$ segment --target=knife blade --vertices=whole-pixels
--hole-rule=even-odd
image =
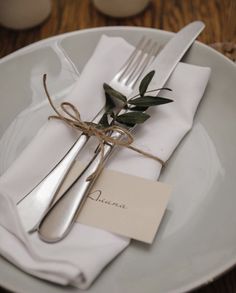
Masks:
[[[48,211],[41,222],[38,228],[39,235],[41,239],[47,242],[56,242],[64,238],[69,232],[72,227],[85,200],[88,193],[91,189],[99,174],[97,173],[93,180],[87,181],[87,178],[97,170],[100,160],[100,154],[97,152],[78,178],[76,182],[74,182],[70,188],[68,193],[65,192],[61,197]],[[178,63],[203,29],[204,25],[201,21],[196,21],[191,23],[179,31],[165,46],[156,58],[152,67],[157,69],[158,73],[155,80],[158,88],[162,88],[165,84]],[[104,157],[103,164],[107,161],[115,147],[113,144],[104,144]],[[111,136],[116,139],[122,134],[113,131]],[[134,127],[128,129],[132,130]]]

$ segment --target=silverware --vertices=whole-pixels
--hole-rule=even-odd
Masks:
[[[87,181],[86,179],[98,169],[100,158],[99,153],[96,153],[92,160],[89,163],[79,177],[76,183],[71,186],[68,193],[64,193],[60,199],[51,207],[43,219],[39,226],[38,232],[41,239],[47,242],[57,242],[66,236],[72,227],[72,226],[75,221],[88,193],[93,185],[98,175],[93,180]],[[167,44],[158,55],[155,60],[155,68],[159,71],[156,75],[156,81],[159,88],[163,87],[178,63],[196,38],[203,29],[205,25],[201,22],[197,21],[188,25],[176,34]],[[104,144],[104,163],[109,158],[115,145],[108,144]],[[120,137],[120,133],[114,131],[111,136],[115,138]],[[133,127],[128,129],[133,130]]]
[[[37,229],[39,223],[55,197],[69,171],[72,167],[75,159],[86,143],[89,138],[86,134],[82,134],[67,153],[48,175],[29,193],[17,203],[18,211],[24,227],[28,232],[32,232]],[[154,41],[154,43],[150,40],[146,40],[146,38],[142,38],[137,46],[119,71],[109,83],[112,87],[126,95],[128,95],[132,92],[135,85],[146,67],[155,57],[158,52],[159,47]],[[94,123],[98,123],[104,113],[104,109],[102,109],[93,120]]]

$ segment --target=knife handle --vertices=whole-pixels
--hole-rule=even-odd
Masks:
[[[98,170],[99,164],[101,159],[99,150],[94,156],[87,166],[85,168],[82,173],[74,184],[69,188],[68,192],[65,192],[60,198],[48,211],[41,222],[38,228],[39,237],[44,241],[52,243],[57,242],[64,238],[68,234],[77,218],[78,215],[86,199],[87,194],[91,189],[97,178],[99,174],[96,174],[91,180],[87,180],[88,177],[96,171]],[[104,144],[104,151],[103,164],[108,159],[114,148],[114,145]]]

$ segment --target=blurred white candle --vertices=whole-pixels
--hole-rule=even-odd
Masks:
[[[131,16],[137,14],[146,8],[147,4],[151,1],[149,0],[93,0],[93,2],[96,8],[101,12],[107,15],[115,17],[126,17]]]
[[[43,22],[49,15],[51,11],[51,4],[50,0],[0,0],[0,22],[3,26],[14,29],[25,29],[33,27]]]

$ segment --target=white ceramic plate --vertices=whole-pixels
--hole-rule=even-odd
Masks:
[[[235,194],[236,186],[235,174],[236,152],[236,65],[203,44],[195,43],[185,58],[186,62],[212,67],[212,74],[204,97],[197,114],[193,128],[178,148],[167,167],[162,174],[161,179],[173,185],[173,194],[159,232],[153,245],[149,246],[133,241],[127,250],[109,265],[87,292],[102,293],[106,292],[165,293],[186,291],[206,283],[232,266],[236,263],[236,198]],[[70,87],[88,59],[101,35],[121,36],[135,45],[143,33],[163,45],[173,34],[153,29],[121,27],[108,27],[81,31],[58,36],[32,45],[2,59],[0,65],[0,175],[11,163],[28,143],[47,116],[47,108],[41,88],[40,81],[43,73],[47,72],[50,76],[50,92],[62,94]],[[74,288],[65,288],[30,277],[0,257],[0,285],[17,292],[48,292],[79,292]]]

